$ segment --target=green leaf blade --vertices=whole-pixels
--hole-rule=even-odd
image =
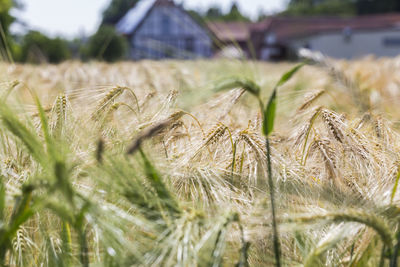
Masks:
[[[264,114],[263,128],[263,132],[265,136],[269,136],[273,130],[277,104],[276,101],[277,94],[277,90],[274,90],[265,109]]]
[[[260,95],[261,90],[259,86],[255,83],[252,81],[248,79],[233,77],[235,78],[230,78],[223,80],[218,84],[216,86],[214,90],[218,92],[220,91],[229,90],[237,88],[242,88],[257,97],[261,96]]]
[[[276,84],[275,88],[279,87],[283,85],[293,77],[297,72],[298,71],[306,64],[302,63],[297,65],[290,70],[284,74],[282,76],[278,83]]]
[[[5,217],[6,201],[5,202],[6,198],[5,182],[5,178],[1,175],[0,176],[0,221],[3,221]]]
[[[21,140],[28,150],[37,161],[44,165],[46,159],[42,143],[38,137],[35,132],[29,129],[20,121],[16,115],[4,102],[0,102],[0,118],[4,126],[14,135]]]
[[[172,217],[177,217],[175,216],[181,213],[178,203],[162,180],[161,176],[155,168],[151,163],[141,148],[138,148],[144,162],[145,172],[148,179],[155,191],[158,196],[169,212]]]
[[[392,203],[396,194],[397,191],[400,178],[400,167],[396,177],[395,183],[392,190],[390,202]]]

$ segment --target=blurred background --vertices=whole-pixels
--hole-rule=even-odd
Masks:
[[[271,61],[295,60],[299,47],[320,51],[332,57],[349,59],[372,55],[379,57],[391,57],[400,54],[400,1],[396,0],[225,0],[218,1],[182,0],[71,0],[67,1],[43,0],[0,0],[0,52],[2,60],[11,62],[44,63],[59,63],[65,60],[96,60],[112,62],[121,60],[164,59],[234,58]]]

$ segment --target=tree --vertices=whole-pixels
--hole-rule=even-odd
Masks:
[[[21,6],[18,2],[11,0],[0,0],[0,25],[2,29],[1,29],[7,36],[9,33],[9,28],[11,24],[15,21],[15,19],[10,13],[11,8],[16,7],[21,7]]]
[[[241,13],[237,3],[235,2],[234,1],[229,12],[223,16],[222,15],[222,20],[225,21],[250,21],[250,19]]]
[[[202,18],[206,21],[223,21],[227,22],[238,21],[250,21],[250,19],[242,14],[236,2],[234,2],[231,7],[230,11],[229,12],[224,14],[222,11],[220,6],[216,5],[210,7],[202,16]]]
[[[9,32],[10,25],[16,20],[10,13],[11,8],[15,7],[18,8],[22,8],[19,2],[15,0],[0,0],[0,53],[0,57],[5,58],[9,58],[17,52],[17,48]]]
[[[21,56],[20,60],[24,62],[37,63],[42,63],[46,62],[55,63],[60,63],[60,62],[70,58],[71,54],[68,46],[68,42],[60,38],[50,38],[37,31],[31,31],[23,37],[21,48]]]
[[[210,20],[216,20],[220,19],[223,15],[221,8],[217,5],[213,5],[215,6],[211,6],[206,12],[205,15],[205,19]]]
[[[397,0],[358,0],[356,3],[357,13],[360,14],[373,14],[380,13],[399,12],[400,10],[400,2]]]
[[[102,24],[109,24],[114,25],[125,15],[128,10],[135,6],[138,1],[139,0],[112,0],[109,6],[104,10]]]
[[[290,0],[287,10],[282,13],[289,15],[335,15],[376,14],[394,12],[400,12],[400,1],[396,0]]]
[[[356,13],[356,8],[353,0],[290,0],[287,10],[283,12],[286,15],[352,15]]]
[[[114,27],[105,25],[102,25],[94,35],[90,38],[88,43],[82,52],[84,59],[89,59],[91,58],[99,60],[104,60],[109,62],[113,62],[124,58],[126,54],[128,46],[127,41],[125,38],[117,33]]]

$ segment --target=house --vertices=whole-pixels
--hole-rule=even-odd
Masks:
[[[212,56],[213,37],[211,32],[205,27],[204,27],[193,18],[181,6],[177,5],[171,0],[141,0],[115,25],[118,32],[127,36],[130,44],[130,58],[135,60],[144,59],[154,59],[177,58],[184,59],[207,58]]]
[[[225,47],[234,46],[241,49],[249,58],[256,58],[262,60],[283,60],[295,58],[298,48],[307,48],[321,52],[332,57],[350,59],[372,54],[379,57],[387,56],[392,57],[400,54],[400,14],[383,14],[353,17],[338,17],[334,16],[314,17],[271,17],[257,23],[220,22],[207,24],[210,29],[221,42],[218,47]]]
[[[392,57],[400,54],[400,14],[383,14],[381,15],[374,15],[354,17],[279,17],[269,18],[262,22],[252,25],[251,32],[251,39],[257,52],[257,57],[262,60],[276,60],[292,58],[298,49],[303,47],[318,51],[332,57],[349,59],[356,58],[371,54],[380,57]]]
[[[199,22],[195,19],[179,5],[175,4],[173,0],[140,0],[116,25],[117,31],[127,36],[130,43],[130,58],[135,60],[148,59],[178,58],[183,59],[208,58],[212,56],[244,57],[262,60],[283,60],[295,58],[298,49],[303,47],[319,51],[331,57],[351,59],[371,54],[379,57],[386,56],[395,56],[400,54],[400,14],[387,14],[350,17],[327,16],[319,17],[271,17],[257,23],[239,22],[210,22],[206,24]]]
[[[251,27],[253,23],[247,22],[222,22],[219,21],[215,22],[208,22],[207,26],[212,33],[213,33],[215,37],[215,46],[218,52],[213,56],[239,57],[246,57],[248,58],[252,56],[251,33]]]

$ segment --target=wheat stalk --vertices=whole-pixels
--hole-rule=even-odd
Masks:
[[[296,111],[301,112],[305,110],[309,107],[320,97],[327,91],[324,90],[320,90],[313,92],[305,97],[305,99],[303,103],[298,109],[298,110]]]
[[[374,214],[362,211],[356,210],[348,210],[344,212],[336,212],[321,214],[310,216],[299,217],[292,219],[286,220],[289,222],[304,223],[308,223],[320,220],[327,220],[331,221],[335,223],[348,222],[355,222],[363,224],[375,230],[380,236],[385,246],[390,249],[393,247],[393,236],[387,223],[382,219]]]
[[[19,80],[15,80],[13,81],[9,84],[8,88],[0,98],[3,100],[6,100],[11,93],[21,82]]]
[[[265,149],[265,145],[263,141],[260,136],[257,135],[253,132],[248,130],[244,130],[239,133],[239,140],[243,140],[256,154],[258,159],[264,161],[265,159],[265,153],[266,153]]]
[[[211,129],[208,133],[205,141],[203,147],[206,146],[213,144],[215,144],[219,139],[223,137],[224,134],[228,127],[221,123],[219,123]]]
[[[333,181],[334,182],[336,182],[336,176],[337,178],[336,169],[336,165],[335,152],[333,148],[331,147],[329,139],[315,139],[313,143],[311,144],[310,153],[315,150],[317,149],[320,153],[325,162],[326,170],[327,170],[329,175],[329,179]]]
[[[167,119],[157,122],[147,129],[141,132],[135,139],[129,147],[127,151],[127,155],[132,154],[136,152],[140,147],[143,142],[144,141],[158,134],[169,126],[171,125],[178,120],[184,115],[187,113],[183,111],[178,111],[169,116]]]
[[[370,104],[368,100],[363,96],[362,92],[357,83],[348,77],[345,73],[334,66],[329,58],[324,55],[320,52],[308,50],[303,48],[298,51],[299,56],[307,60],[309,64],[314,64],[326,70],[331,77],[337,82],[345,88],[349,89],[352,96],[353,100],[359,107],[362,112],[364,112],[370,109]]]
[[[309,119],[308,118],[306,125],[305,123],[297,134],[297,138],[295,140],[294,144],[297,146],[303,142],[304,141],[301,159],[303,166],[306,160],[306,153],[307,143],[311,133],[311,131],[316,120],[321,112],[323,106],[319,106],[312,110],[312,114]]]
[[[52,108],[54,109],[56,114],[56,120],[53,132],[55,136],[59,137],[62,135],[65,125],[66,118],[67,100],[65,94],[61,94],[63,95],[58,96],[55,105],[56,106]]]
[[[344,143],[344,135],[342,131],[341,126],[342,123],[340,119],[337,115],[330,111],[323,108],[322,113],[322,118],[328,130],[333,136],[335,139],[341,143]]]
[[[98,119],[102,111],[104,111],[117,97],[121,95],[126,88],[124,87],[119,86],[112,88],[101,100],[97,106],[94,113],[92,115],[92,119]]]

